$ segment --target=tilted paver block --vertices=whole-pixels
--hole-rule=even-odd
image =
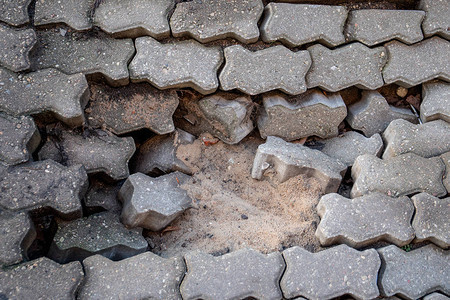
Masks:
[[[306,79],[308,88],[320,87],[328,91],[335,92],[353,86],[364,89],[376,89],[384,85],[383,78],[381,74],[382,69],[386,61],[386,50],[382,47],[370,48],[358,42],[356,42],[331,50],[319,44],[311,46],[307,50],[311,53],[312,63],[311,68],[307,74]]]
[[[430,294],[424,297],[423,296],[423,300],[446,300],[450,299],[450,298],[440,293],[435,293],[437,292]]]
[[[420,117],[423,122],[426,122],[438,119],[442,119],[450,123],[450,84],[442,81],[431,81],[422,85],[422,94],[423,100],[420,106]]]
[[[426,14],[424,21],[422,24],[422,28],[425,35],[427,37],[437,34],[447,39],[450,39],[450,21],[448,16],[450,15],[450,4],[448,0],[421,0],[418,5],[419,9],[424,10]]]
[[[341,245],[316,253],[312,253],[302,248],[296,246],[283,251],[283,256],[286,263],[286,270],[282,278],[280,283],[283,294],[286,298],[292,298],[298,296],[303,296],[309,299],[329,299],[348,294],[358,299],[371,299],[376,298],[379,294],[377,283],[377,275],[381,262],[376,250],[372,249],[362,251],[358,251],[345,245]]]
[[[34,24],[39,25],[62,23],[66,24],[76,30],[87,30],[92,28],[91,14],[94,9],[94,4],[95,0],[37,0],[35,5]]]
[[[282,295],[280,290],[279,283],[285,265],[280,252],[274,252],[267,255],[263,254],[251,249],[243,249],[217,257],[201,252],[191,252],[185,255],[185,259],[187,267],[187,273],[181,284],[180,288],[183,299],[244,299],[249,297],[253,297],[257,299],[281,299]]]
[[[0,20],[14,26],[19,26],[25,24],[29,22],[28,7],[32,0],[13,0],[15,1],[7,0],[0,0]]]
[[[109,184],[100,180],[96,180],[91,178],[89,188],[84,199],[84,203],[88,212],[91,213],[99,212],[105,210],[107,211],[120,212],[122,208],[121,204],[117,198],[119,189],[121,185],[115,184]]]
[[[326,193],[337,192],[343,176],[348,167],[339,161],[317,150],[314,150],[302,145],[298,144],[289,143],[277,137],[269,136],[265,144],[259,146],[253,163],[252,174],[253,178],[261,180],[265,172],[272,169],[275,171],[279,182],[283,182],[292,177],[303,174],[317,179],[322,188],[322,192]]]
[[[404,119],[413,123],[418,123],[417,117],[408,109],[404,108],[400,108],[389,105],[385,98],[377,91],[363,91],[361,100],[358,102],[353,104],[348,107],[348,114],[346,119],[350,126],[354,129],[362,131],[367,137],[371,136],[377,133],[382,133],[394,119]]]
[[[129,227],[141,227],[155,231],[160,231],[192,205],[192,200],[185,190],[179,186],[189,180],[190,176],[177,171],[172,173],[155,178],[153,178],[141,173],[136,173],[127,178],[120,190],[118,196],[123,203],[123,207],[121,217],[122,222]]]
[[[158,299],[162,300],[167,299],[181,299],[179,288],[180,284],[185,272],[185,266],[181,257],[175,257],[168,259],[164,259],[151,252],[146,252],[136,256],[116,262],[110,260],[100,255],[97,255],[86,258],[83,262],[84,268],[86,272],[86,277],[79,294],[78,299],[84,300],[89,299]]]
[[[271,94],[263,96],[263,106],[257,120],[258,129],[262,138],[269,136],[277,136],[289,141],[314,135],[323,138],[333,137],[338,135],[338,126],[343,121],[347,114],[347,109],[342,98],[339,93],[326,95],[317,90],[311,90],[303,94],[289,98],[281,94]]]
[[[288,94],[296,95],[306,91],[305,76],[311,65],[311,59],[310,54],[306,51],[293,52],[287,48],[280,45],[253,52],[239,45],[234,45],[224,49],[224,54],[226,62],[219,76],[221,89],[226,91],[230,90],[237,89],[247,94],[254,95],[278,89]]]
[[[43,257],[17,266],[9,270],[0,270],[0,294],[8,299],[55,299],[68,300],[75,299],[75,295],[78,287],[82,281],[84,276],[82,265],[78,262],[73,262],[65,265],[61,265],[45,257]]]
[[[329,194],[322,196],[317,208],[318,213],[321,219],[316,231],[316,237],[318,237],[322,245],[327,246],[338,243],[344,243],[354,248],[364,247],[379,241],[386,241],[403,247],[414,239],[414,231],[410,224],[414,213],[414,207],[411,201],[408,197],[392,198],[386,195],[378,193],[371,193],[371,194],[352,199],[346,198],[338,194]]]
[[[170,20],[170,26],[174,37],[189,36],[203,43],[226,38],[234,38],[243,43],[252,43],[257,41],[259,37],[259,31],[257,23],[262,14],[264,7],[261,0],[234,0],[230,1],[214,0],[205,0],[201,1],[195,1],[178,3]]]
[[[345,22],[347,18],[347,9],[343,6],[312,5],[304,4],[270,3],[265,8],[265,16],[260,28],[262,40],[266,42],[274,42],[278,40],[292,47],[298,46],[315,41],[319,41],[329,46],[336,46],[345,42],[343,31]]]
[[[443,180],[443,183],[446,188],[448,193],[450,193],[450,152],[448,152],[440,156],[445,165],[446,170],[445,173]]]
[[[351,171],[352,176],[354,183],[351,193],[352,198],[358,197],[373,192],[380,192],[395,197],[414,194],[420,192],[426,192],[436,196],[444,196],[446,193],[442,180],[445,170],[445,165],[439,157],[429,158],[423,158],[413,153],[409,153],[383,160],[375,156],[367,154],[359,156],[355,161]]]
[[[193,40],[182,41],[174,43],[162,44],[150,37],[143,37],[135,39],[135,44],[137,52],[129,66],[131,80],[135,82],[148,81],[159,89],[176,88],[184,88],[189,87],[194,89],[203,94],[213,93],[218,87],[217,71],[223,60],[223,55],[220,47],[206,47],[199,43]]]
[[[450,282],[449,278],[450,266],[450,262],[449,251],[445,251],[433,245],[429,245],[407,252],[393,245],[378,249],[382,262],[379,284],[381,295],[386,296],[399,295],[407,299],[417,299],[429,293],[436,291],[441,291],[447,294],[450,294]]]
[[[30,68],[29,52],[30,52],[36,42],[36,35],[33,29],[15,29],[4,25],[0,25],[0,65],[1,65],[15,72],[23,71]]]
[[[383,77],[386,84],[396,83],[407,88],[418,85],[424,82],[434,79],[440,79],[450,81],[450,65],[448,62],[448,54],[450,51],[450,42],[438,37],[433,37],[413,45],[406,45],[397,41],[388,42],[385,46],[389,59],[383,70]]]

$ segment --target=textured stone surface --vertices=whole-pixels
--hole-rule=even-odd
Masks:
[[[121,185],[115,184],[109,184],[100,180],[96,180],[91,178],[89,188],[84,199],[86,209],[89,213],[93,213],[103,211],[103,210],[116,212],[120,212],[122,208],[120,203],[117,198],[119,189],[120,189]]]
[[[13,0],[15,1],[7,0],[0,0],[0,20],[14,26],[22,25],[29,22],[28,7],[32,0]]]
[[[420,116],[422,121],[425,122],[431,121],[437,119],[442,119],[450,123],[450,84],[442,81],[431,81],[422,85],[422,94],[423,100],[420,106]]]
[[[87,30],[92,28],[92,24],[91,15],[94,8],[94,0],[37,0],[35,5],[34,24],[37,25],[42,25],[60,23],[66,24],[76,30]]]
[[[336,46],[345,42],[345,39],[343,34],[344,26],[347,16],[347,9],[343,6],[310,5],[304,4],[270,3],[265,7],[265,16],[261,26],[261,36],[264,42],[274,42],[278,40],[292,47],[298,46],[315,41],[319,41],[329,46]]]
[[[311,90],[303,94],[290,98],[288,98],[282,94],[271,94],[263,96],[263,105],[264,109],[261,109],[257,122],[259,131],[262,138],[269,136],[277,136],[289,141],[314,135],[324,138],[334,137],[338,135],[338,127],[347,114],[347,109],[339,93],[326,95],[317,90]]]
[[[192,200],[185,190],[179,186],[190,180],[189,176],[177,171],[172,173],[155,178],[150,177],[141,173],[136,173],[130,176],[124,183],[119,192],[119,198],[123,203],[123,207],[121,219],[124,224],[129,227],[141,227],[155,231],[161,230],[186,210],[192,206]]]
[[[311,57],[307,51],[302,51],[294,52],[283,46],[276,46],[253,52],[239,45],[234,45],[224,49],[224,54],[226,62],[219,76],[221,87],[225,91],[237,89],[247,94],[254,95],[273,90],[278,89],[288,94],[299,94],[306,91],[305,75],[311,64]]]
[[[413,123],[419,123],[416,117],[409,109],[403,108],[399,108],[389,105],[385,98],[381,94],[376,91],[364,91],[360,101],[348,107],[348,114],[346,119],[350,126],[354,129],[362,131],[367,137],[371,136],[374,134],[383,132],[393,120],[400,119],[405,119]]]
[[[408,153],[384,160],[372,155],[367,154],[360,156],[356,159],[351,171],[354,184],[350,194],[352,198],[373,192],[379,192],[384,193],[390,196],[397,197],[405,195],[409,195],[420,192],[427,192],[436,196],[443,196],[447,193],[442,182],[442,178],[445,171],[445,165],[439,157],[429,158],[423,158],[412,153]]]
[[[425,295],[434,291],[441,291],[445,293],[450,293],[450,279],[449,281],[450,263],[449,252],[432,245],[425,246],[409,252],[406,252],[393,245],[378,249],[382,262],[379,285],[381,294],[385,296],[391,296],[396,294],[408,299],[417,299]]]
[[[383,79],[381,73],[383,67],[386,61],[386,53],[383,47],[370,48],[358,42],[353,43],[333,50],[331,50],[321,45],[314,45],[308,48],[311,55],[312,61],[311,68],[306,77],[308,88],[320,87],[328,91],[335,92],[353,86],[364,89],[376,89],[384,85]]]
[[[450,152],[448,152],[440,156],[445,165],[446,171],[443,179],[443,183],[446,188],[448,193],[450,194]]]
[[[9,69],[15,72],[23,71],[30,67],[29,53],[36,42],[36,36],[34,30],[30,29],[14,29],[0,24],[0,64]]]
[[[426,12],[426,15],[423,23],[422,24],[422,28],[425,35],[427,37],[437,34],[447,39],[450,39],[450,21],[448,16],[450,15],[450,4],[448,0],[421,0],[418,7]]]
[[[191,40],[173,43],[162,44],[150,37],[143,37],[135,39],[135,44],[137,52],[129,66],[131,80],[135,82],[148,81],[159,89],[191,87],[203,94],[213,93],[218,87],[217,71],[223,60],[223,55],[220,47],[206,47],[195,41]]]
[[[328,156],[317,150],[314,150],[299,144],[288,143],[277,137],[269,136],[265,144],[259,146],[253,163],[252,174],[253,178],[261,180],[267,171],[275,171],[277,179],[280,183],[300,174],[304,174],[309,177],[313,177],[317,179],[322,188],[322,192],[326,193],[337,192],[339,185],[346,170],[347,166],[335,159]]]
[[[262,14],[264,7],[261,0],[231,0],[227,1],[217,0],[203,0],[178,3],[174,12],[170,20],[170,26],[174,37],[189,36],[203,43],[226,38],[234,38],[244,43],[252,43],[257,41],[259,37],[259,31],[257,23]]]
[[[450,299],[450,298],[440,293],[433,293],[428,295],[423,298],[425,300],[446,300]]]
[[[179,290],[179,286],[185,272],[185,266],[182,258],[175,257],[168,259],[164,259],[151,252],[146,252],[118,262],[114,262],[102,256],[97,255],[86,258],[83,262],[84,267],[86,271],[86,277],[79,295],[79,299],[165,299],[182,299]]]
[[[340,245],[317,253],[311,253],[303,248],[293,247],[283,251],[283,256],[286,262],[286,270],[282,278],[280,283],[283,293],[286,298],[291,298],[299,296],[303,296],[309,299],[328,299],[337,297],[348,294],[358,299],[371,299],[376,298],[379,294],[377,283],[377,274],[381,262],[376,250],[372,249],[363,251],[357,251],[345,245]]]
[[[414,239],[414,231],[410,224],[414,211],[414,206],[408,197],[402,197],[395,199],[380,193],[373,193],[352,199],[348,199],[338,194],[329,194],[322,196],[317,208],[321,220],[317,228],[316,235],[319,239],[322,245],[327,246],[338,243],[344,243],[354,248],[364,247],[379,241],[386,241],[403,247]]]
[[[260,299],[281,299],[282,295],[279,286],[279,281],[285,266],[284,262],[280,253],[276,252],[266,255],[260,253],[251,249],[243,249],[235,252],[218,257],[199,252],[192,252],[185,255],[185,259],[187,267],[187,273],[182,283],[180,288],[183,299],[245,299],[249,297]]]
[[[413,45],[409,46],[397,41],[388,42],[385,46],[389,59],[383,70],[383,77],[386,84],[396,83],[407,88],[418,85],[422,83],[436,78],[450,81],[450,65],[448,62],[448,54],[450,51],[450,42],[438,37],[433,37]]]

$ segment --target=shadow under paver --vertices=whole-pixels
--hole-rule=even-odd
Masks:
[[[450,84],[443,81],[433,81],[422,84],[422,96],[423,100],[420,106],[420,117],[423,122],[427,122],[438,119],[442,119],[450,123]]]
[[[37,0],[35,5],[34,16],[34,25],[42,25],[64,23],[76,30],[87,30],[92,28],[92,23],[91,14],[94,9],[94,0]]]
[[[13,0],[15,1],[7,0],[0,0],[0,20],[14,26],[19,26],[25,24],[29,22],[28,6],[29,6],[32,0]]]
[[[445,165],[446,171],[443,179],[443,183],[446,188],[448,193],[450,194],[450,152],[448,152],[440,156]]]
[[[418,7],[426,12],[426,15],[423,23],[422,24],[422,28],[425,35],[427,37],[437,34],[447,39],[450,39],[450,21],[449,17],[450,13],[450,2],[447,0],[420,0]]]
[[[111,184],[98,180],[91,178],[89,188],[84,199],[84,203],[89,214],[90,213],[94,213],[102,211],[109,211],[116,212],[120,213],[122,208],[121,204],[117,198],[118,192],[121,186],[120,184]]]
[[[279,281],[285,267],[283,259],[279,252],[274,252],[267,255],[263,254],[251,249],[243,249],[235,252],[217,257],[201,252],[191,252],[185,255],[187,271],[180,288],[183,299],[244,299],[249,297],[253,297],[257,299],[281,299],[282,296],[279,285]]]
[[[0,24],[0,65],[1,65],[15,72],[23,71],[30,68],[30,64],[29,53],[36,42],[36,35],[33,29],[19,29],[13,28]]]

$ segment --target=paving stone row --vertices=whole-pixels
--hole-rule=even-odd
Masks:
[[[16,29],[4,25],[0,25],[0,65],[1,65],[15,72],[23,71],[30,68],[29,52],[30,52],[36,42],[36,35],[33,29]]]
[[[430,81],[422,85],[422,102],[420,106],[420,116],[422,121],[426,122],[438,119],[442,119],[450,123],[450,84],[442,81]]]

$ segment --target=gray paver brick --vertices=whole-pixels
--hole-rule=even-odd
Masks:
[[[423,23],[422,24],[422,28],[425,35],[427,37],[437,34],[447,39],[450,39],[450,21],[448,16],[450,15],[450,4],[448,0],[421,0],[418,5],[419,9],[426,11],[426,15]]]
[[[0,24],[0,64],[9,69],[15,72],[23,71],[30,68],[29,52],[30,52],[36,42],[36,35],[33,29],[16,29]]]
[[[431,121],[437,119],[442,119],[450,123],[450,84],[442,81],[433,81],[422,84],[422,94],[423,100],[420,106],[420,117],[423,122]]]
[[[252,297],[259,299],[282,299],[279,283],[285,265],[280,252],[275,252],[265,255],[251,249],[243,249],[217,257],[211,255],[199,252],[191,252],[185,255],[185,259],[187,267],[187,274],[183,280],[180,288],[183,299],[241,299]]]
[[[35,5],[34,24],[37,25],[42,25],[60,23],[64,23],[76,30],[87,30],[92,28],[92,24],[91,15],[94,8],[94,0],[37,0]]]
[[[89,188],[84,199],[85,206],[88,212],[93,213],[98,212],[103,210],[116,212],[120,212],[122,208],[120,203],[117,198],[120,185],[114,184],[108,184],[104,182],[99,180],[91,179]]]
[[[376,250],[372,249],[362,251],[358,251],[345,245],[341,245],[316,253],[312,253],[300,247],[293,247],[283,251],[283,256],[286,262],[286,270],[281,280],[281,286],[283,293],[286,298],[292,298],[298,296],[303,296],[309,299],[329,299],[348,294],[358,299],[371,299],[376,298],[379,294],[377,283],[377,275],[381,262]]]
[[[423,300],[446,300],[450,299],[450,298],[442,294],[438,293],[435,292],[435,293],[430,294],[424,297]]]
[[[32,0],[13,0],[15,1],[7,0],[0,0],[0,20],[14,26],[17,26],[25,24],[29,22],[28,7]]]
[[[450,194],[450,152],[448,152],[440,156],[445,165],[446,170],[446,174],[445,174],[443,179],[443,183],[446,188],[448,193]]]

